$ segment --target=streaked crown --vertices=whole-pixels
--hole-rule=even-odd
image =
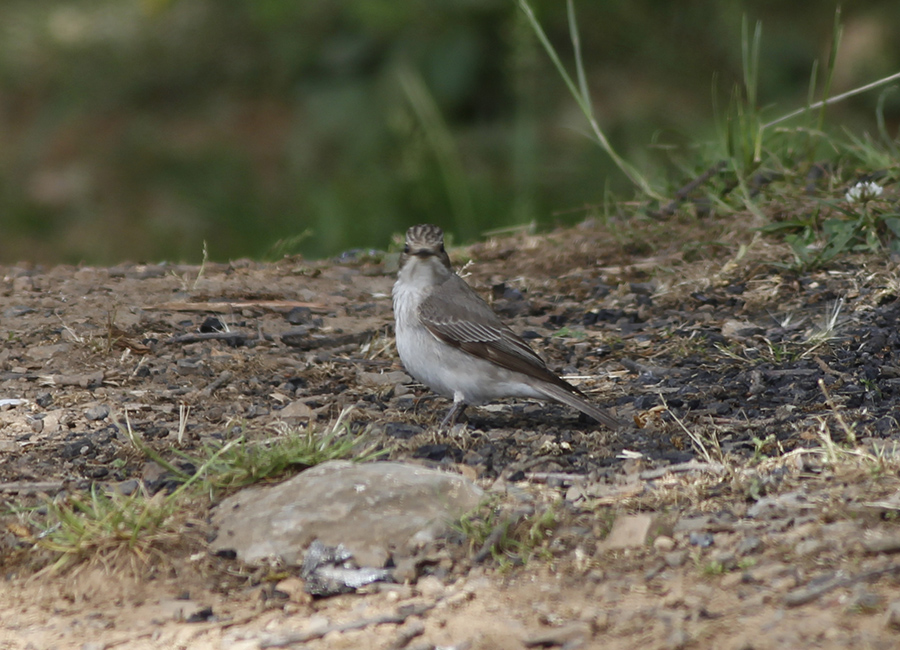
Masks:
[[[406,236],[406,248],[405,252],[409,254],[420,254],[425,252],[436,253],[443,250],[443,233],[442,229],[434,225],[428,224],[419,224],[408,229]]]

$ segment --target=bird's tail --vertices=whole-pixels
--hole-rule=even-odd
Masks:
[[[572,392],[564,387],[548,383],[535,387],[550,399],[557,401],[572,407],[584,413],[604,425],[613,429],[618,429],[623,424],[606,410],[591,404],[578,394]]]

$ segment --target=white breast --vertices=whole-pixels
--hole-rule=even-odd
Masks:
[[[402,275],[395,284],[392,291],[395,320],[396,347],[403,365],[413,377],[440,395],[474,405],[507,396],[530,397],[543,396],[525,382],[521,374],[509,371],[485,360],[477,358],[437,339],[421,322],[418,315],[419,306],[430,294],[431,286],[424,287],[403,281]]]

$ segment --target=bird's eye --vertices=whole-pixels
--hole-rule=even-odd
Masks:
[[[405,245],[403,251],[404,254],[408,254],[410,253],[410,249],[409,245]]]
[[[445,249],[443,244],[441,244],[440,247],[440,251],[441,253],[445,252]]]

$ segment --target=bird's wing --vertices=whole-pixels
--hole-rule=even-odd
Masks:
[[[437,287],[419,307],[419,316],[430,333],[440,340],[477,357],[485,359],[507,369],[558,385],[576,393],[581,393],[549,370],[543,360],[529,347],[527,343],[500,320],[487,303],[458,276],[454,274],[445,282]]]

